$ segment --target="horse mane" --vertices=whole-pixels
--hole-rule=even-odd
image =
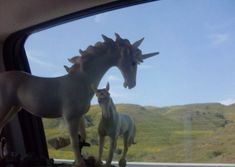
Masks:
[[[80,56],[75,56],[69,59],[68,59],[73,65],[70,67],[64,66],[67,72],[70,73],[70,72],[72,73],[82,69],[85,65],[86,67],[86,63],[95,58],[103,55],[110,50],[113,50],[118,49],[122,47],[130,47],[131,45],[131,44],[128,39],[116,38],[115,42],[114,40],[103,35],[102,36],[104,40],[103,42],[96,42],[94,46],[92,45],[88,46],[83,52],[81,49],[79,50],[80,54]],[[114,54],[109,54],[112,55]]]
[[[112,49],[124,47],[130,47],[131,45],[131,44],[128,39],[116,38],[115,42],[114,40],[103,35],[102,36],[104,40],[103,42],[97,42],[93,47],[92,45],[88,46],[86,50],[83,51],[81,50],[80,49],[81,59],[85,60],[83,59],[89,59],[93,57],[99,56],[101,55],[102,57],[102,53],[107,51],[107,49]]]
[[[87,60],[94,58],[92,57],[102,56],[102,52],[103,53],[107,51],[107,49],[114,47],[115,44],[114,41],[110,42],[112,41],[108,42],[104,41],[105,42],[97,42],[93,47],[92,45],[88,46],[86,50],[82,51],[81,49],[80,52],[81,56],[80,57],[82,61],[89,61]]]

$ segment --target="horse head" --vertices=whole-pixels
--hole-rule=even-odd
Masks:
[[[102,110],[102,114],[104,118],[108,118],[112,115],[111,114],[109,110],[111,104],[112,106],[111,99],[109,91],[109,83],[107,83],[106,88],[102,89],[99,89],[95,88],[92,84],[92,88],[96,95],[98,99],[98,102]]]
[[[104,35],[102,35],[104,42],[98,42],[93,46],[89,46],[85,51],[79,50],[81,56],[75,56],[67,60],[74,65],[70,67],[64,66],[68,73],[74,73],[78,71],[85,71],[91,75],[90,76],[94,78],[94,72],[100,76],[96,71],[101,71],[102,75],[103,75],[101,68],[107,70],[107,63],[109,63],[108,66],[117,66],[121,72],[123,76],[124,80],[123,86],[130,89],[136,86],[136,81],[137,65],[144,61],[143,60],[156,55],[160,52],[156,52],[147,54],[143,54],[139,47],[144,39],[143,38],[131,44],[128,39],[122,39],[116,32],[115,34],[116,38],[115,42],[113,39],[109,38]],[[91,73],[87,72],[89,69]],[[109,56],[103,56],[107,54]],[[97,62],[103,62],[98,64]],[[93,63],[96,62],[97,64]]]
[[[142,54],[142,51],[138,48],[144,39],[144,38],[141,39],[137,41],[132,44],[127,39],[123,39],[116,33],[115,32],[116,39],[115,43],[116,43],[118,49],[119,55],[117,66],[120,70],[125,80],[123,85],[126,89],[127,87],[130,89],[136,86],[136,77],[137,69],[137,65],[144,61],[143,60],[156,55],[160,53],[158,52],[157,52],[146,54]]]

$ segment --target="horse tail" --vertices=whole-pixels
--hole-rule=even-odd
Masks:
[[[132,144],[137,144],[136,140],[135,142],[136,131],[136,127],[134,122],[133,136],[132,140]]]
[[[136,132],[136,128],[135,123],[133,119],[131,119],[132,121],[132,132],[130,134],[129,145],[134,144],[138,143],[135,141]]]

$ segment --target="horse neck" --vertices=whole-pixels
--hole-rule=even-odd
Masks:
[[[110,104],[108,108],[109,111],[107,112],[110,112],[110,118],[102,118],[105,119],[107,123],[111,121],[113,124],[114,121],[112,120],[117,120],[118,114],[116,110],[116,108],[113,102],[112,98],[110,98]]]
[[[112,99],[111,97],[110,100],[111,101],[110,104],[111,102],[110,107],[111,112],[112,110],[112,115],[117,113],[116,108]]]
[[[110,104],[109,109],[111,113],[111,117],[114,121],[115,119],[116,121],[118,114],[116,110],[116,108],[112,99],[111,97],[110,100]]]
[[[117,53],[116,53],[113,51],[109,50],[99,56],[98,55],[93,57],[92,60],[85,62],[82,66],[82,71],[86,73],[84,74],[87,74],[89,80],[91,84],[92,84],[97,87],[101,80],[104,74],[112,67],[117,65],[118,59]]]

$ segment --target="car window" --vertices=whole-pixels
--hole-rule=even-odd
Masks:
[[[235,163],[235,150],[234,146],[235,132],[235,55],[234,43],[235,39],[235,18],[234,1],[230,0],[223,1],[215,0],[208,0],[190,1],[186,0],[176,1],[164,0],[166,1],[158,1],[116,10],[88,17],[45,30],[31,35],[26,42],[25,47],[32,74],[43,77],[58,77],[68,74],[63,65],[72,66],[68,59],[80,54],[79,49],[86,50],[89,45],[94,46],[98,41],[103,42],[102,34],[114,40],[116,39],[115,33],[119,34],[122,38],[127,39],[132,43],[144,37],[144,40],[139,47],[143,53],[160,52],[157,56],[145,60],[138,66],[136,86],[130,90],[123,87],[124,78],[118,68],[111,68],[103,77],[98,88],[105,88],[108,81],[110,85],[110,94],[118,112],[129,114],[136,122],[136,144],[130,147],[127,154],[129,161],[168,162],[213,163]],[[52,140],[59,137],[70,139],[63,119],[43,119],[50,157],[62,159],[73,159],[73,153],[70,145],[56,150]],[[102,113],[96,97],[91,100],[91,108],[85,117],[86,121],[87,140],[92,146],[83,148],[83,155],[98,155],[98,134],[97,129]],[[122,139],[120,137],[114,159],[118,160],[123,149]],[[107,139],[104,152],[106,158],[109,146]]]

